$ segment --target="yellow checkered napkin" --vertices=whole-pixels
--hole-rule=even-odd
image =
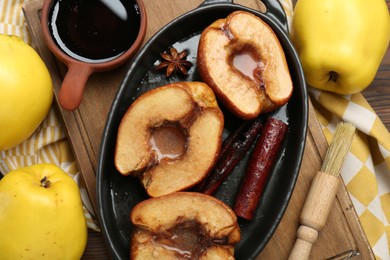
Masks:
[[[362,95],[361,93],[344,96],[311,88],[309,88],[309,94],[315,108],[317,116],[327,140],[330,143],[337,124],[341,121],[346,121],[355,124],[358,130],[349,153],[341,170],[341,175],[353,203],[369,242],[377,259],[390,259],[389,245],[390,237],[390,134],[386,128]]]
[[[309,94],[312,102],[315,108],[317,117],[322,127],[325,137],[330,145],[335,129],[338,123],[342,121],[350,122],[356,125],[358,131],[354,139],[351,150],[348,154],[340,173],[358,215],[360,221],[375,255],[377,259],[390,259],[390,143],[390,134],[361,93],[352,95],[344,96],[319,90],[309,87]],[[280,0],[286,11],[290,25],[293,18],[293,9],[291,0]]]

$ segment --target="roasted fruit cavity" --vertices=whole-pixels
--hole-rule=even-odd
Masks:
[[[133,209],[131,213],[131,221],[136,227],[132,236],[131,247],[131,259],[234,259],[234,246],[240,239],[240,229],[237,223],[237,219],[233,211],[225,204],[219,200],[211,196],[193,192],[176,192],[161,197],[148,199],[137,204]]]
[[[213,92],[206,84],[199,82],[179,82],[162,86],[146,92],[134,101],[125,114],[119,126],[115,155],[115,164],[119,172],[125,175],[138,176],[150,196],[154,197],[189,188],[201,181],[213,167],[221,147],[222,132],[224,125],[224,117],[218,106]]]
[[[291,78],[283,49],[277,37],[271,28],[260,18],[248,12],[242,11],[235,11],[225,18],[215,21],[202,32],[198,48],[197,64],[202,80],[213,89],[218,99],[233,113],[237,116],[244,119],[253,119],[262,113],[266,113],[274,110],[288,102],[292,94],[293,87]]]

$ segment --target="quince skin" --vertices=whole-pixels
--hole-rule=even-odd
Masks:
[[[374,78],[389,44],[390,34],[390,17],[387,5],[384,0],[309,0],[299,0],[295,7],[293,19],[291,37],[300,58],[307,82],[313,87],[342,94],[351,94],[359,92],[368,87]]]
[[[20,144],[32,135],[47,115],[52,104],[53,94],[53,89],[51,77],[45,64],[37,52],[20,38],[15,36],[0,34],[0,130],[0,151],[10,149]]]
[[[0,256],[1,260],[28,259],[65,259],[73,260],[80,259],[85,249],[87,238],[87,227],[78,186],[75,181],[58,167],[51,164],[38,164],[12,171],[5,175],[0,181]]]

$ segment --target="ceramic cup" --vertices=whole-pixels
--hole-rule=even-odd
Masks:
[[[72,111],[78,108],[82,100],[84,89],[91,73],[111,70],[125,63],[141,47],[146,31],[147,18],[145,8],[142,0],[96,0],[92,6],[88,1],[72,0],[45,0],[41,15],[41,26],[44,40],[52,53],[67,66],[68,70],[63,80],[58,96],[59,103],[64,109]],[[128,25],[129,34],[133,34],[132,39],[127,39],[127,30]],[[128,8],[135,8],[130,13]],[[115,36],[114,32],[122,32]],[[104,37],[94,39],[100,35]],[[123,46],[126,41],[127,46]],[[127,40],[123,41],[124,36]]]

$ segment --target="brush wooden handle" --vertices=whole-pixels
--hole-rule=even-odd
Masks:
[[[297,235],[297,239],[288,259],[291,260],[300,260],[309,259],[312,246],[317,239],[318,233],[324,226],[326,222],[338,189],[339,182],[339,178],[329,174],[321,172],[318,172],[314,178],[301,213],[300,220],[301,225],[298,230]]]

